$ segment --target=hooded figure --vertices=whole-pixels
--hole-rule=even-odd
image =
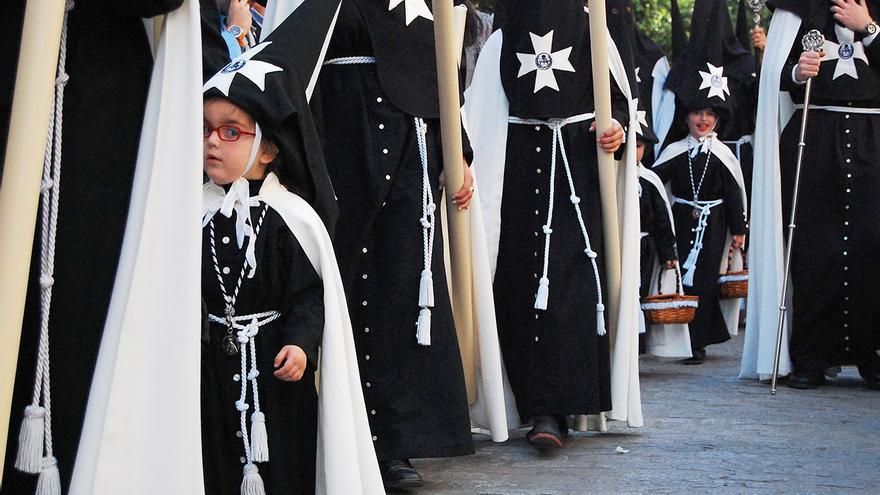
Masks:
[[[534,424],[528,440],[539,446],[560,446],[568,428],[564,420],[567,415],[597,414],[611,409],[611,368],[603,293],[602,221],[596,157],[596,134],[590,131],[593,115],[592,73],[588,19],[582,1],[510,1],[498,3],[496,30],[483,48],[465,104],[469,132],[472,138],[489,254],[494,276],[495,299],[502,350],[518,414],[512,424]],[[630,106],[622,91],[612,86],[613,113],[620,123],[630,122]],[[632,66],[624,66],[614,48],[618,71],[615,75],[631,95],[626,73]],[[626,419],[627,396],[623,392],[617,419]]]
[[[720,141],[714,129],[718,121],[722,126],[732,113],[731,93],[737,88],[734,78],[728,76],[727,62],[732,61],[734,68],[742,64],[742,59],[729,59],[732,49],[729,39],[711,35],[730,23],[725,2],[715,0],[697,1],[694,13],[694,32],[687,52],[677,59],[666,85],[676,93],[676,121],[670,136],[682,136],[665,148],[653,166],[653,170],[666,183],[670,196],[677,235],[678,252],[686,258],[682,265],[684,290],[687,294],[700,296],[696,317],[689,325],[693,355],[687,364],[701,364],[707,345],[723,342],[738,331],[738,300],[719,301],[719,273],[735,269],[742,262],[740,250],[731,268],[727,262],[731,247],[731,236],[744,236],[746,232],[744,182],[739,164],[731,150]],[[712,114],[697,122],[695,115]]]
[[[813,83],[807,127],[791,263],[790,301],[779,374],[790,374],[788,384],[797,388],[811,388],[824,382],[824,371],[830,367],[855,364],[871,388],[880,388],[880,333],[875,325],[880,315],[874,282],[880,274],[876,256],[880,247],[876,212],[880,206],[880,176],[875,165],[880,148],[880,52],[876,24],[869,24],[880,17],[880,2],[847,3],[846,7],[859,9],[858,23],[848,26],[834,20],[829,1],[776,2],[762,73],[762,89],[756,149],[760,169],[756,169],[754,229],[758,243],[752,246],[753,271],[758,274],[749,303],[749,322],[740,376],[747,378],[767,378],[772,373],[782,279],[784,234],[791,210],[805,80],[799,69],[803,50],[801,37],[814,28],[825,36],[823,51]]]
[[[365,400],[374,444],[387,488],[420,486],[422,480],[409,459],[459,456],[474,453],[467,388],[449,294],[443,250],[444,238],[440,211],[440,179],[443,166],[433,20],[430,3],[423,0],[344,0],[318,84],[324,151],[339,203],[340,215],[335,237],[338,259],[349,302]],[[480,354],[483,367],[494,367],[499,378],[496,386],[479,388],[478,393],[501,396],[499,359]],[[467,202],[473,191],[469,186],[456,193]],[[480,353],[491,349],[480,337]],[[497,433],[506,439],[506,424]]]
[[[225,157],[220,140],[242,139],[251,131],[236,130],[230,137],[223,121],[212,122],[209,107],[232,104],[254,120],[251,153],[242,176],[222,186],[210,180],[205,186],[202,268],[202,287],[210,324],[202,345],[202,435],[206,493],[262,493],[383,493],[368,426],[345,297],[329,234],[337,217],[336,205],[307,98],[339,11],[340,3],[308,0],[262,41],[224,67],[205,84],[206,118],[206,167]],[[278,148],[264,178],[245,179],[263,153],[262,140]],[[302,378],[285,374],[296,348],[307,357]],[[320,372],[320,387],[316,394],[316,372]]]

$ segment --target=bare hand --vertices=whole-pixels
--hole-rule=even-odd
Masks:
[[[459,211],[468,209],[472,199],[474,189],[473,185],[474,181],[472,173],[469,166],[464,161],[464,181],[462,187],[453,196],[453,203],[457,206]]]
[[[615,153],[620,147],[623,142],[623,130],[619,123],[613,120],[611,128],[605,131],[602,135],[598,137],[598,141],[601,147],[606,153],[611,154]],[[596,122],[594,121],[590,129],[591,133],[596,130]]]
[[[675,268],[677,264],[676,260],[667,260],[665,263],[665,268],[667,269],[671,269]]]
[[[285,345],[276,356],[274,360],[274,365],[277,369],[273,372],[274,376],[284,381],[293,382],[299,381],[302,377],[306,368],[307,362],[307,358],[305,353],[302,348],[294,345]]]
[[[830,9],[835,19],[848,28],[856,32],[863,32],[868,24],[873,22],[868,10],[867,3],[865,0],[831,0],[834,4]]]
[[[760,27],[755,27],[750,31],[752,44],[755,49],[763,51],[766,46],[766,35],[764,30]]]
[[[227,20],[228,26],[235,25],[241,28],[244,34],[248,34],[250,32],[252,24],[252,17],[250,11],[250,6],[247,0],[230,0],[227,16]]]
[[[810,78],[815,77],[819,74],[819,70],[822,58],[825,56],[824,52],[805,51],[801,55],[798,62],[795,73],[795,77],[798,81],[803,82]]]
[[[733,249],[740,249],[743,247],[745,240],[745,235],[736,235],[732,237],[732,243],[731,245]]]

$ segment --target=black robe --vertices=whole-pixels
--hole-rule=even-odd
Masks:
[[[670,221],[666,203],[653,183],[643,178],[639,178],[640,191],[639,198],[640,211],[641,241],[640,261],[641,265],[641,273],[640,296],[647,296],[650,288],[655,258],[662,264],[670,260],[677,260],[676,239]]]
[[[698,197],[700,201],[724,200],[722,204],[711,209],[703,239],[703,247],[698,257],[693,285],[683,287],[686,294],[700,297],[695,319],[689,324],[692,349],[699,349],[729,340],[730,334],[719,304],[720,287],[718,282],[721,259],[728,255],[724,250],[728,229],[731,235],[746,235],[746,225],[743,201],[741,191],[733,175],[717,156],[712,153]],[[694,200],[690,178],[687,151],[655,166],[652,170],[666,183],[671,181],[671,192],[677,199]],[[692,205],[673,203],[672,208],[677,238],[677,250],[683,261],[694,246],[696,221]],[[694,183],[698,185],[707,163],[707,154],[702,152],[692,158]],[[716,141],[712,146],[724,146]]]
[[[257,464],[268,494],[313,494],[315,489],[316,440],[317,428],[317,397],[314,374],[324,323],[323,284],[297,240],[277,211],[268,208],[257,237],[255,254],[258,265],[253,279],[244,278],[235,306],[236,316],[276,310],[283,316],[261,327],[256,338],[260,408],[265,413],[268,436],[269,462]],[[240,397],[240,355],[226,356],[223,345],[227,334],[227,325],[211,322],[202,340],[201,391],[202,443],[205,493],[236,495],[240,493],[244,455],[239,414],[234,404]],[[244,259],[244,249],[237,247],[234,212],[229,219],[218,212],[213,218],[217,259],[227,292],[231,296],[238,281]],[[213,259],[209,224],[203,230],[202,269],[202,293],[208,313],[223,317],[225,305]],[[307,354],[308,366],[300,382],[286,382],[273,376],[275,357],[284,345],[298,345]],[[251,218],[256,228],[265,203],[251,208]],[[262,181],[250,181],[251,196],[258,194]],[[247,413],[248,429],[254,406],[249,390],[247,400],[251,407]]]
[[[442,250],[443,240],[438,206],[432,265],[435,305],[432,309],[431,346],[419,346],[416,339],[420,276],[423,269],[422,194],[422,168],[417,145],[413,116],[400,108],[396,99],[386,92],[384,84],[394,73],[389,70],[381,83],[376,64],[328,65],[322,69],[319,85],[326,162],[338,199],[340,214],[336,228],[335,248],[348,300],[368,416],[379,460],[466,455],[473,453],[464,377],[448,292]],[[344,1],[326,58],[379,55],[364,19],[363,2]],[[440,199],[439,178],[442,169],[439,119],[426,117],[429,176],[436,204]],[[397,55],[401,57],[435,57],[426,50],[410,50]],[[425,18],[416,18],[410,27],[424,29]],[[404,27],[402,5],[394,12]]]
[[[548,125],[508,123],[500,218],[501,222],[494,287],[500,346],[521,421],[526,422],[539,415],[594,414],[611,409],[609,338],[598,335],[597,308],[599,298],[593,266],[585,252],[585,242],[576,213],[559,148]],[[509,103],[509,116],[524,119],[552,120],[593,112],[592,73],[587,16],[579,5],[569,5],[573,10],[538,12],[510,12],[501,29],[504,35],[500,63],[500,74]],[[603,235],[595,134],[589,130],[593,119],[562,126],[561,132],[581,212],[592,250],[597,253],[598,274],[604,291]],[[520,73],[519,53],[532,53],[531,32],[546,33],[553,29],[553,51],[572,46],[568,56],[575,72],[552,70],[560,91],[544,87],[535,91],[535,76]],[[554,145],[558,150],[548,275],[549,285],[547,310],[535,310],[536,295],[543,272],[545,252],[545,235],[542,229],[548,217],[551,155]],[[624,127],[627,123],[627,101],[617,86],[612,85],[613,115]]]
[[[880,277],[880,263],[876,260],[880,249],[880,223],[876,220],[880,206],[880,171],[877,167],[877,158],[880,154],[880,115],[811,110],[805,136],[806,147],[802,170],[791,266],[793,308],[792,313],[792,333],[789,348],[794,368],[798,371],[817,371],[833,366],[877,362],[880,339],[877,323],[880,319],[880,299],[877,295],[876,282]],[[879,109],[880,105],[880,41],[875,41],[865,49],[869,65],[854,58],[859,79],[844,75],[834,79],[833,74],[840,60],[823,62],[813,84],[811,105]],[[801,115],[798,109],[785,128],[780,140],[783,218],[786,223],[790,215]],[[792,83],[791,75],[801,51],[800,38],[813,24],[801,28],[781,77],[782,90],[790,92],[795,103],[802,103],[804,86]],[[827,39],[837,42],[834,19],[822,12],[826,19],[817,25]],[[880,2],[868,1],[871,13],[879,12]],[[856,33],[855,42],[863,38]]]
[[[49,332],[51,347],[53,444],[61,475],[62,489],[66,491],[72,471],[83,422],[88,395],[115,278],[124,233],[140,135],[153,61],[142,19],[171,11],[180,6],[183,0],[160,0],[113,2],[78,0],[69,15],[66,71],[70,76],[64,95],[63,145],[53,295]],[[37,477],[14,470],[22,413],[31,400],[40,327],[39,288],[40,229],[38,219],[35,237],[13,399],[1,494],[15,495],[33,492]]]

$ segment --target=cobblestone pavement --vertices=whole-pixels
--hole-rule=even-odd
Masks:
[[[610,422],[608,433],[573,434],[562,451],[544,456],[526,445],[523,431],[516,432],[508,442],[499,445],[481,438],[474,456],[451,459],[416,460],[415,464],[427,482],[413,495],[434,494],[529,495],[666,493],[829,494],[880,494],[880,392],[866,390],[855,368],[845,368],[840,376],[817,390],[800,391],[781,386],[776,397],[770,397],[768,384],[737,379],[743,335],[711,348],[704,366],[688,366],[646,358],[641,361],[642,393],[645,427],[636,430]],[[629,453],[618,452],[620,446]]]

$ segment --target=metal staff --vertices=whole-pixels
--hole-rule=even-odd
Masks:
[[[786,301],[790,274],[791,256],[794,235],[800,176],[805,145],[805,135],[811,92],[812,78],[808,78],[806,83],[799,139],[792,204],[788,229],[788,236],[784,261],[784,276],[778,321],[773,373],[771,383],[771,395],[775,395],[778,376],[785,316],[787,310]],[[803,50],[817,52],[821,51],[825,38],[819,31],[814,29],[805,34],[802,39]]]
[[[755,28],[761,27],[761,14],[765,6],[765,0],[746,0],[749,8],[753,13],[753,18],[752,18]],[[761,49],[755,48],[755,62],[756,74],[760,74],[763,57],[763,50]]]
[[[474,367],[476,350],[474,333],[473,284],[469,213],[465,210],[459,211],[452,201],[452,196],[464,185],[464,179],[460,111],[458,59],[461,43],[455,40],[455,23],[452,0],[433,1],[436,60],[437,64],[443,158],[446,181],[446,198],[452,281],[452,302],[453,314],[462,360],[469,403],[473,404],[476,399],[475,371]]]

